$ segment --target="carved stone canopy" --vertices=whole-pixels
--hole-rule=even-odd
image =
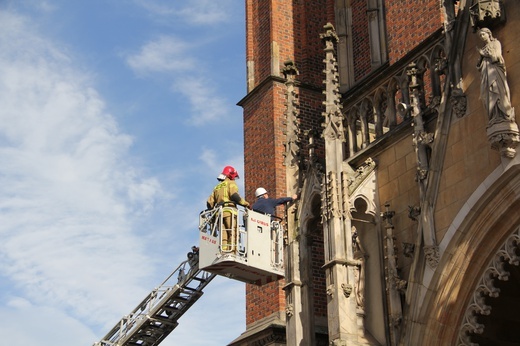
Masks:
[[[505,12],[503,2],[503,0],[473,0],[473,4],[470,8],[471,23],[475,32],[478,28],[485,27],[493,27],[501,23],[505,22]]]
[[[499,151],[503,156],[509,158],[513,158],[516,154],[516,148],[520,141],[520,134],[518,126],[515,122],[502,122],[491,125],[487,129],[487,135],[492,149]]]

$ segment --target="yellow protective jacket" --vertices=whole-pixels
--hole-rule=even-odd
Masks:
[[[238,191],[238,187],[235,181],[227,178],[225,180],[216,185],[212,193],[209,197],[207,201],[207,208],[214,208],[217,204],[222,204],[225,206],[233,206],[237,204],[247,207],[249,207],[249,203],[239,195]]]

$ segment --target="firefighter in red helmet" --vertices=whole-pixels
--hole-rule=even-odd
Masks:
[[[217,184],[207,201],[207,207],[210,209],[222,205],[224,208],[222,217],[224,230],[221,233],[222,251],[236,251],[236,226],[237,222],[236,217],[237,214],[236,205],[241,205],[248,208],[250,205],[247,201],[240,196],[238,192],[239,190],[235,180],[239,178],[239,175],[235,168],[231,166],[225,166],[221,174],[227,178]]]

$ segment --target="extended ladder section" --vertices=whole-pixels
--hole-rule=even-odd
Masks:
[[[202,296],[204,287],[217,275],[199,269],[199,248],[193,247],[192,252],[188,253],[188,259],[180,264],[159,287],[155,289],[127,316],[123,317],[104,338],[92,346],[129,346],[133,345],[146,346],[157,346],[177,327],[179,318]]]

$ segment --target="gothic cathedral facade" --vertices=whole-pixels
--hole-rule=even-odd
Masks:
[[[286,223],[285,248],[285,278],[262,286],[246,285],[246,330],[229,345],[402,345],[406,346],[519,345],[520,340],[518,312],[520,308],[520,174],[519,117],[514,114],[520,107],[520,7],[518,0],[310,0],[246,0],[247,95],[238,103],[243,109],[246,192],[264,186],[273,197],[299,195],[299,200],[278,211]]]

